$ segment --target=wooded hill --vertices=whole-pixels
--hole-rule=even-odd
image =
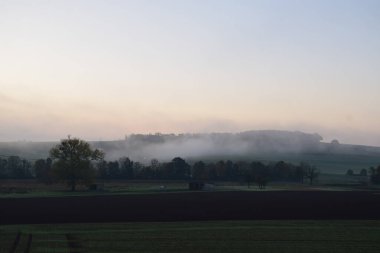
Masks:
[[[323,142],[323,138],[318,134],[311,134],[300,132],[278,131],[262,130],[264,131],[250,131],[238,133],[183,134],[132,134],[122,140],[108,141],[96,141],[90,142],[93,147],[101,149],[106,153],[106,160],[112,160],[127,157],[145,163],[149,163],[151,159],[155,158],[161,161],[168,161],[175,157],[184,157],[189,163],[201,160],[208,161],[228,160],[236,161],[240,160],[249,161],[253,160],[266,162],[283,160],[294,163],[307,162],[316,166],[323,172],[334,173],[345,173],[348,169],[359,170],[380,164],[380,147],[374,147],[359,145],[340,144],[337,140],[330,143]],[[59,142],[1,142],[0,147],[0,157],[15,155],[28,159],[47,158],[50,149]]]

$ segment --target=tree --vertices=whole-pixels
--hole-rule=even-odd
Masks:
[[[311,185],[312,185],[314,180],[319,176],[319,170],[314,166],[312,166],[308,164],[304,164],[302,165],[305,169],[305,177],[309,179],[310,186]]]
[[[7,160],[7,168],[9,175],[9,177],[15,179],[19,179],[23,178],[23,174],[22,161],[20,157],[18,156],[9,156]]]
[[[371,167],[370,170],[371,177],[369,178],[371,178],[371,182],[374,184],[380,184],[380,164],[377,168]]]
[[[204,162],[203,161],[199,161],[195,163],[194,164],[192,170],[192,178],[195,180],[205,180],[207,179],[207,175],[206,166]]]
[[[108,169],[108,165],[106,161],[103,160],[101,161],[97,164],[97,177],[101,179],[108,179],[109,177]]]
[[[367,176],[367,170],[366,169],[362,169],[360,172],[360,176]]]
[[[220,161],[215,164],[216,176],[218,180],[225,180],[226,178],[226,171],[225,162],[222,160]]]
[[[123,179],[134,179],[134,173],[133,166],[134,162],[132,161],[127,157],[123,157],[119,159],[120,166],[120,170],[121,176]]]
[[[206,164],[206,176],[207,180],[216,180],[217,178],[216,168],[215,163],[209,162],[211,163]]]
[[[254,176],[253,172],[254,173],[252,169],[251,168],[247,168],[246,170],[245,168],[244,175],[244,180],[246,181],[248,189],[249,187],[250,189],[250,185],[253,180],[254,180]]]
[[[280,161],[275,164],[273,168],[273,175],[275,179],[282,180],[287,180],[290,178],[291,174],[291,168],[290,164],[287,163],[283,161]]]
[[[268,169],[263,163],[259,162],[252,162],[250,166],[251,166],[251,169],[254,180],[258,185],[259,189],[265,189],[265,188],[270,177]]]
[[[237,170],[234,169],[234,165],[232,161],[228,160],[227,160],[225,164],[226,174],[226,178],[229,180],[236,180],[237,176]]]
[[[138,162],[134,162],[133,165],[133,173],[135,178],[140,178],[141,173],[144,167],[144,165],[142,163]]]
[[[118,161],[110,161],[107,163],[108,169],[108,175],[110,179],[116,179],[120,178],[120,175],[121,173]]]
[[[353,170],[352,169],[348,169],[346,173],[347,176],[353,176],[354,174]]]
[[[69,135],[68,139],[64,139],[57,145],[50,150],[50,155],[53,160],[53,170],[57,178],[65,182],[70,186],[72,191],[75,191],[78,184],[82,184],[89,185],[95,177],[95,170],[91,161],[102,160],[104,156],[103,152],[97,149],[93,150],[88,143],[84,141],[77,138],[71,139]]]
[[[295,171],[295,176],[294,174],[296,181],[297,181],[303,184],[304,182],[305,173],[305,169],[302,165],[302,164],[298,166],[296,166]]]
[[[159,161],[156,159],[152,159],[150,165],[151,168],[154,174],[154,178],[157,179],[159,175],[160,166],[161,166]]]
[[[179,157],[175,157],[171,162],[167,164],[168,168],[167,166],[168,171],[170,174],[170,178],[173,179],[188,179],[190,176],[190,165],[187,164],[185,160]]]
[[[51,184],[52,182],[52,177],[53,177],[51,169],[52,160],[49,158],[45,160],[43,159],[39,159],[35,161],[34,167],[35,175],[38,181],[39,181],[46,184]]]
[[[23,179],[32,178],[31,170],[31,166],[30,162],[17,156],[12,156],[8,157],[7,165],[9,173],[10,178],[19,179]]]

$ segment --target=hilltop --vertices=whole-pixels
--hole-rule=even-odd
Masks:
[[[191,162],[201,159],[207,161],[226,159],[237,160],[260,160],[266,162],[283,160],[296,163],[302,161],[311,163],[317,166],[322,170],[334,173],[341,173],[349,169],[357,170],[380,164],[380,147],[357,145],[341,144],[335,140],[330,143],[323,142],[323,137],[316,133],[312,134],[300,132],[265,130],[259,131],[249,131],[237,133],[178,134],[132,134],[122,140],[108,141],[97,141],[89,142],[95,147],[106,151],[106,159],[113,160],[125,156],[137,161],[147,163],[154,158],[164,161],[180,156]],[[0,142],[0,156],[16,155],[29,159],[47,158],[49,149],[59,142]]]

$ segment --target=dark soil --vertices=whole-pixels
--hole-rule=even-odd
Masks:
[[[15,239],[14,243],[13,243],[11,248],[9,252],[12,253],[14,253],[16,250],[20,240],[21,234],[21,232],[18,232]]]
[[[111,196],[60,197],[54,198],[28,198],[0,199],[0,224],[62,223],[99,222],[161,221],[212,220],[239,220],[262,219],[364,219],[380,219],[380,193],[372,191],[330,191],[278,191],[256,192],[192,192]]]

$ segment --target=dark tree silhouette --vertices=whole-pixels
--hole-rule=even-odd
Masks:
[[[374,184],[380,184],[380,164],[377,168],[371,167],[370,170],[371,178],[371,182]]]
[[[7,162],[7,168],[9,175],[10,178],[19,179],[25,179],[32,178],[31,170],[31,166],[32,167],[30,162],[24,159],[22,159],[18,156],[9,156]]]
[[[47,184],[51,184],[53,181],[52,164],[52,160],[49,158],[45,160],[43,159],[37,159],[34,165],[35,176],[37,180],[43,183]]]
[[[206,166],[204,162],[200,161],[199,161],[195,163],[194,164],[192,170],[192,178],[196,180],[207,180],[207,175]]]
[[[118,161],[111,161],[107,163],[108,167],[108,177],[111,179],[119,179],[121,174],[120,171],[120,169]]]
[[[216,176],[218,180],[221,180],[226,179],[226,171],[225,162],[221,160],[222,161],[220,161],[215,164]]]
[[[254,179],[254,180],[258,185],[259,189],[265,189],[266,186],[269,180],[269,168],[264,165],[263,163],[259,162],[252,162],[251,164],[251,168]]]
[[[217,178],[217,176],[216,167],[214,163],[208,163],[206,166],[206,170],[207,174],[206,178],[209,180],[216,180]]]
[[[7,165],[7,160],[5,159],[1,159],[0,157],[0,179],[4,179],[8,178],[9,175]]]
[[[226,173],[225,175],[226,179],[231,180],[236,180],[237,178],[237,172],[234,168],[234,165],[232,161],[228,160],[227,162],[226,160],[225,167],[225,173]]]
[[[109,178],[108,167],[108,163],[105,161],[104,160],[100,161],[97,165],[97,177],[103,179],[107,179]]]
[[[142,163],[138,162],[134,162],[133,165],[133,172],[135,176],[135,178],[137,177],[141,179],[140,174],[141,176],[141,173],[143,170],[145,166]]]
[[[127,157],[123,157],[119,159],[120,167],[120,169],[121,177],[125,179],[134,179],[135,175],[134,174],[133,164],[134,165],[133,161],[132,161]]]
[[[244,179],[247,184],[247,187],[250,188],[250,186],[254,179],[254,175],[252,169],[246,169],[244,173]]]
[[[281,161],[277,163],[276,163],[273,168],[274,177],[277,179],[282,180],[286,180],[290,178],[291,174],[291,168],[290,164],[283,162],[285,161]]]
[[[93,168],[92,161],[100,160],[104,158],[104,153],[97,149],[93,150],[88,143],[84,141],[77,138],[71,139],[69,135],[68,139],[61,140],[60,144],[57,145],[50,150],[50,155],[53,160],[53,170],[58,179],[64,181],[70,186],[72,191],[75,191],[77,184],[84,184],[89,185],[95,177],[95,169]]]
[[[308,164],[303,164],[303,165],[305,168],[305,177],[309,179],[309,184],[312,185],[314,181],[319,175],[319,170],[315,167]]]
[[[303,185],[304,181],[305,175],[305,172],[306,174],[305,169],[302,165],[302,164],[300,165],[295,167],[295,169],[294,176],[296,181],[302,183]]]
[[[175,157],[169,164],[169,169],[173,174],[174,179],[188,179],[190,176],[190,165],[187,164],[185,160],[179,157]]]

